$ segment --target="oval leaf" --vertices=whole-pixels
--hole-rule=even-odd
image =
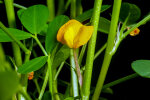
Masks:
[[[139,7],[134,4],[128,3],[122,3],[120,11],[120,17],[119,15],[120,21],[124,22],[127,17],[129,16],[127,24],[128,25],[135,23],[140,17],[141,15],[141,11]]]
[[[27,39],[33,36],[29,33],[16,29],[12,28],[8,28],[8,29],[18,40],[22,40]],[[0,30],[0,35],[1,39],[0,37],[0,42],[12,42],[13,41],[1,28]]]
[[[18,68],[18,72],[24,74],[31,73],[29,72],[35,71],[41,68],[46,62],[48,58],[47,56],[40,56],[42,57],[38,57],[27,62]]]
[[[93,13],[93,9],[89,9],[91,10],[86,11],[82,14],[76,17],[75,19],[81,22],[85,21],[91,18]],[[105,11],[106,10],[112,6],[110,5],[102,5],[101,9],[101,13]]]
[[[29,8],[23,11],[23,14],[21,10],[19,13],[22,13],[21,16],[19,16],[22,23],[26,29],[30,32],[34,34],[37,34],[41,32],[41,31],[44,27],[47,21],[49,16],[49,12],[47,7],[43,5],[36,5],[29,7]]]
[[[143,77],[150,78],[150,60],[135,60],[137,61],[132,62],[131,67],[132,65],[132,69],[138,74]]]
[[[19,82],[19,78],[16,72],[14,71],[7,71],[5,72],[0,72],[0,81],[1,79],[0,84],[0,100],[10,100],[10,99],[18,90]]]
[[[54,58],[52,66],[55,68],[59,66],[61,63],[62,62],[64,61],[69,57],[70,53],[70,49],[67,47],[69,46],[63,45],[61,48],[56,54]]]
[[[56,37],[58,31],[60,27],[68,21],[69,21],[69,18],[67,16],[61,15],[59,16],[57,16],[53,21],[49,23],[48,30],[47,31],[45,44],[46,50],[47,52],[51,52],[52,50],[55,46],[57,42]]]
[[[110,21],[107,19],[103,17],[100,17],[99,22],[98,31],[108,34],[109,33],[110,25]]]

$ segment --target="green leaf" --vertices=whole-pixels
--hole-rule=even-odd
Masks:
[[[18,40],[22,40],[27,39],[33,36],[29,33],[16,29],[12,28],[8,28],[8,29]],[[0,31],[0,42],[12,42],[13,41],[1,28]]]
[[[52,100],[51,93],[48,91],[46,91],[43,96],[42,99],[43,100]]]
[[[110,88],[106,88],[101,91],[104,93],[113,94],[113,90]]]
[[[46,50],[48,53],[52,51],[55,46],[57,42],[56,37],[58,31],[60,27],[68,21],[69,21],[69,18],[67,16],[61,15],[59,16],[57,16],[53,21],[49,23],[48,30],[47,31],[45,44]]]
[[[47,21],[49,16],[49,12],[47,7],[43,5],[36,5],[32,6],[23,11],[20,11],[20,13],[23,12],[20,17],[21,22],[28,31],[34,34],[37,34],[41,32],[45,25]]]
[[[40,35],[45,36],[47,32],[48,26],[48,24],[45,24],[43,27],[43,28],[39,34]],[[21,20],[22,13],[26,10],[25,9],[21,9],[17,11],[18,18]]]
[[[108,34],[109,33],[110,25],[110,21],[107,19],[103,17],[100,17],[99,22],[98,31]]]
[[[42,57],[38,57],[29,61],[22,65],[23,66],[18,67],[18,72],[24,74],[31,73],[29,72],[35,71],[41,68],[46,62],[48,58],[47,56],[40,56]]]
[[[91,18],[93,13],[93,9],[89,9],[91,10],[86,11],[82,14],[76,17],[75,19],[81,22],[85,21]],[[105,11],[112,6],[110,5],[102,5],[101,9],[101,13]]]
[[[128,25],[133,24],[139,19],[141,15],[141,11],[139,7],[134,4],[128,3],[122,3],[120,11],[120,17],[119,15],[120,21],[124,22],[127,17],[129,16],[129,18],[127,24]]]
[[[19,81],[19,77],[18,77],[16,72],[14,71],[7,71],[5,72],[0,72],[0,100],[12,100],[10,98],[18,91]]]
[[[63,100],[75,100],[74,97],[68,97]]]
[[[48,24],[45,24],[44,28],[43,28],[39,34],[39,35],[46,36],[48,28]]]
[[[137,61],[132,62],[131,67],[132,65],[132,69],[138,74],[143,77],[150,78],[150,60],[135,60]]]
[[[52,68],[54,68],[58,67],[61,63],[62,62],[64,61],[69,57],[70,53],[70,49],[67,47],[69,46],[63,45],[60,49],[56,54],[54,58],[52,66],[54,67]]]
[[[21,20],[21,17],[23,13],[25,10],[26,9],[21,9],[17,11],[17,15],[20,20]]]

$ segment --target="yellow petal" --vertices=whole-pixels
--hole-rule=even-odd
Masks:
[[[81,26],[83,26],[79,21],[73,20],[71,20],[69,21],[61,27],[58,31],[57,36],[57,40],[62,43],[65,44],[66,44],[67,40],[64,40],[64,34],[68,33],[66,34],[69,36],[66,36],[66,39],[68,39],[70,34],[71,37],[72,35],[72,39],[75,37],[79,30]],[[69,39],[68,41],[70,41]]]
[[[64,40],[66,45],[67,45],[71,48],[73,48],[73,41],[75,36],[74,35],[76,34],[72,34],[75,32],[74,31],[72,27],[69,27],[66,31],[64,35]]]
[[[93,31],[93,26],[82,26],[79,31],[74,40],[74,43],[73,48],[78,48],[83,45],[86,44],[92,35]]]

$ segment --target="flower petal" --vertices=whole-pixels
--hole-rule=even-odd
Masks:
[[[71,27],[69,28],[65,31],[64,38],[65,44],[69,46],[71,48],[73,48],[73,41],[75,36],[73,35],[75,35],[74,32],[73,28]]]
[[[81,26],[83,26],[79,21],[76,21],[76,20],[71,20],[69,21],[60,28],[58,31],[58,33],[57,33],[57,39],[60,42],[64,44],[67,44],[64,42],[68,40],[64,40],[64,35],[67,32],[68,35],[70,35],[71,33],[72,39],[75,37],[78,32]],[[66,36],[69,37],[69,36]],[[72,30],[73,30],[73,31]],[[69,32],[70,31],[70,32]],[[67,39],[68,39],[68,38]],[[70,40],[69,41],[70,41]]]
[[[93,26],[85,26],[83,25],[80,29],[74,40],[74,43],[73,48],[78,48],[83,45],[86,44],[92,35],[93,31]]]

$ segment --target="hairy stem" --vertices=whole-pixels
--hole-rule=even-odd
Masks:
[[[112,53],[111,53],[115,44],[114,45],[116,34],[117,34],[116,29],[117,31],[117,27],[119,16],[121,4],[121,0],[114,0],[113,9],[111,21],[110,30],[107,42],[107,45],[105,54],[104,59],[100,73],[97,84],[96,83],[96,88],[94,94],[92,98],[92,100],[98,100],[99,97],[104,83],[106,75],[107,75],[107,73],[111,60],[111,59],[113,55]]]
[[[83,91],[82,96],[82,100],[89,100],[90,88],[92,73],[93,65],[94,57],[95,49],[97,34],[98,25],[100,16],[100,12],[102,3],[102,0],[95,0],[94,7],[93,17],[92,24],[94,27],[94,31],[92,36],[89,42],[88,47],[86,62],[86,64],[83,80],[83,84],[82,93]]]

